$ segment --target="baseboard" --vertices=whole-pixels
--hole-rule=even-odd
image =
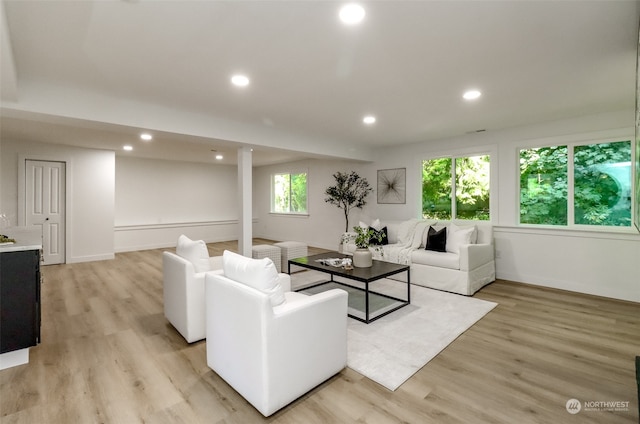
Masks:
[[[157,249],[175,248],[176,244],[175,242],[171,243],[163,243],[149,244],[129,246],[114,249],[116,253],[120,253],[137,251]]]
[[[640,294],[621,292],[611,290],[606,287],[595,288],[593,287],[582,285],[576,282],[570,281],[555,280],[535,275],[527,275],[497,272],[495,277],[498,279],[512,281],[525,284],[562,290],[584,294],[640,303]]]
[[[137,245],[121,247],[115,249],[115,253],[120,253],[137,251],[158,249],[162,249],[175,248],[177,240],[173,242],[153,243]],[[216,243],[230,241],[230,239],[226,238],[221,238],[219,239],[204,239],[205,243]]]
[[[83,256],[77,257],[67,258],[66,263],[78,263],[98,261],[109,260],[113,260],[116,254],[110,253],[109,254],[93,255]]]

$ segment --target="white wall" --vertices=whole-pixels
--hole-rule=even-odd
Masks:
[[[19,196],[19,161],[26,159],[62,161],[66,163],[66,242],[66,259],[68,263],[110,259],[114,257],[113,240],[115,173],[115,156],[113,152],[80,148],[51,144],[9,140],[3,139],[0,148],[2,152],[0,166],[2,206],[2,212],[8,215],[12,225],[24,224],[23,217],[19,217],[19,199],[23,199],[23,194]]]
[[[295,241],[303,241],[313,246],[336,250],[341,236],[345,228],[345,222],[343,210],[324,201],[326,188],[336,183],[332,175],[336,172],[341,171],[345,172],[353,170],[358,171],[362,177],[366,176],[371,186],[375,187],[375,181],[365,175],[367,164],[360,162],[320,160],[308,160],[285,164],[259,167],[254,169],[253,178],[253,204],[254,218],[258,219],[254,227],[254,236],[267,238],[282,241],[288,240]],[[270,185],[271,175],[279,172],[307,172],[308,194],[308,214],[303,216],[295,216],[270,213]],[[375,202],[375,192],[368,197],[369,204],[362,210],[356,209],[351,212],[349,223],[350,227],[357,224],[362,214],[366,214],[370,209],[370,205]]]
[[[398,205],[377,204],[375,191],[369,196],[369,203],[363,211],[354,211],[350,225],[355,225],[359,219],[368,220],[379,218],[390,220],[404,219],[421,216],[421,160],[442,155],[490,153],[492,160],[492,221],[495,227],[494,236],[497,253],[496,264],[498,278],[573,291],[640,302],[640,235],[631,228],[627,232],[532,228],[518,227],[518,182],[517,153],[519,148],[578,141],[633,137],[634,112],[623,111],[500,131],[473,134],[432,142],[377,149],[375,163],[323,161],[310,161],[257,168],[254,179],[254,216],[258,217],[256,235],[279,240],[299,240],[315,246],[336,249],[338,239],[344,228],[341,210],[324,202],[324,191],[332,182],[331,174],[338,170],[348,171],[355,170],[368,179],[375,189],[377,169],[407,168],[407,203]],[[309,215],[301,218],[269,214],[269,178],[272,173],[291,170],[298,168],[309,169]]]
[[[209,242],[232,240],[237,238],[237,221],[238,217],[237,196],[237,170],[235,166],[135,158],[120,156],[116,156],[115,201],[115,251],[128,251],[175,246],[177,238],[182,234]]]
[[[623,111],[500,131],[474,134],[433,142],[378,150],[377,168],[407,167],[407,205],[379,205],[376,211],[381,218],[394,219],[420,216],[421,201],[420,194],[421,160],[445,154],[469,154],[490,152],[492,161],[492,181],[499,181],[492,185],[491,197],[495,244],[498,256],[496,264],[498,278],[640,302],[640,235],[631,228],[627,233],[560,229],[524,228],[517,225],[519,212],[518,199],[518,152],[520,148],[591,140],[595,141],[633,139],[634,112]]]
[[[612,137],[633,136],[633,111],[554,122],[529,127],[468,135],[450,139],[377,150],[375,163],[348,161],[313,160],[254,168],[253,196],[254,236],[280,240],[299,240],[318,247],[336,249],[344,227],[343,211],[324,201],[324,190],[334,182],[331,174],[337,171],[357,171],[376,188],[376,169],[407,167],[407,203],[403,205],[377,205],[375,190],[364,210],[354,210],[351,215],[350,227],[362,219],[402,219],[420,216],[420,169],[422,160],[442,154],[468,154],[490,152],[492,156],[492,179],[499,182],[492,187],[492,221],[495,226],[498,278],[640,302],[640,237],[637,233],[593,232],[580,230],[527,228],[517,226],[518,204],[517,150],[521,147]],[[17,224],[18,202],[18,161],[20,157],[67,161],[68,214],[67,262],[76,262],[112,258],[115,251],[174,246],[179,233],[211,242],[237,239],[237,169],[232,167],[118,157],[111,152],[47,144],[2,140],[0,147],[0,204],[13,223]],[[270,214],[270,175],[276,172],[297,172],[301,170],[308,172],[309,198],[309,214],[299,217]]]
[[[499,256],[496,260],[497,278],[615,298],[640,302],[640,236],[631,234],[604,233],[505,227],[496,227],[494,232],[496,251]]]

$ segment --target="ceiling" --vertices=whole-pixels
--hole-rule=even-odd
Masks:
[[[214,162],[212,149],[225,154],[223,163],[234,164],[238,146],[252,146],[256,166],[308,157],[334,156],[360,160],[371,160],[374,148],[412,143],[422,143],[482,130],[490,131],[574,117],[634,108],[636,53],[640,12],[639,1],[362,1],[367,16],[361,24],[347,27],[337,19],[340,1],[169,1],[147,0],[86,1],[3,1],[2,31],[1,138],[80,145],[144,157]],[[230,75],[240,72],[249,76],[251,83],[243,89],[230,85]],[[474,87],[483,93],[476,101],[463,101],[461,93]],[[143,129],[154,134],[154,141],[145,144],[137,138]],[[369,113],[377,117],[375,125],[363,125],[362,118]],[[133,144],[133,152],[121,152],[124,143]]]

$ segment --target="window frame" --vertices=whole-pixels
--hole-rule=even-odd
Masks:
[[[517,174],[515,179],[516,183],[516,210],[515,208],[517,226],[524,228],[592,231],[609,232],[630,232],[633,228],[633,223],[628,226],[581,224],[575,224],[575,157],[574,152],[576,147],[583,146],[621,142],[629,142],[631,151],[631,215],[633,219],[634,207],[634,182],[633,165],[635,158],[635,141],[633,136],[625,135],[614,135],[609,137],[585,138],[566,140],[548,141],[544,143],[533,143],[516,147],[515,158],[516,165],[515,170]],[[520,180],[521,176],[520,161],[520,155],[522,150],[542,148],[554,146],[558,147],[567,146],[567,225],[521,223],[521,187]]]
[[[296,170],[289,170],[275,171],[270,174],[270,214],[288,216],[308,216],[309,206],[309,174],[307,170],[303,169]],[[289,209],[291,209],[291,175],[306,174],[305,195],[306,200],[304,212],[294,211],[275,211],[275,177],[279,175],[287,175],[289,179],[290,194],[289,199]]]
[[[425,161],[441,159],[451,159],[451,171],[450,169],[451,187],[450,199],[451,205],[451,216],[448,220],[476,222],[491,222],[497,214],[496,211],[495,202],[493,193],[497,192],[497,183],[496,179],[494,159],[497,155],[495,149],[484,148],[481,150],[450,152],[443,154],[433,154],[420,160],[419,168],[420,172],[420,216],[424,218],[422,207],[423,202],[422,193],[422,172]],[[456,191],[457,187],[456,176],[456,159],[461,158],[478,157],[481,156],[489,156],[489,220],[484,220],[461,218],[457,216],[457,202]]]

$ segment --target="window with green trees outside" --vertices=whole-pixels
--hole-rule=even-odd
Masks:
[[[307,173],[302,173],[292,174],[286,173],[272,175],[272,193],[271,212],[276,213],[307,213]]]
[[[490,155],[485,155],[464,157],[449,157],[433,159],[423,161],[422,172],[422,214],[424,218],[439,219],[448,219],[489,220],[490,216],[489,206],[490,194]]]
[[[534,224],[567,225],[567,191],[568,183],[567,146],[552,146],[550,147],[526,149],[520,151],[520,223]]]
[[[632,175],[631,158],[631,141],[612,142],[565,146],[555,146],[524,149],[520,150],[520,223],[551,225],[566,225],[570,222],[577,225],[620,226],[631,226]]]

